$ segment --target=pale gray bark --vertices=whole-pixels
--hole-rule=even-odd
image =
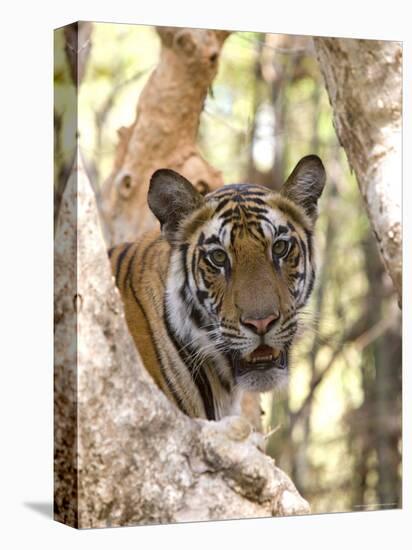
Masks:
[[[290,479],[261,451],[257,434],[250,431],[250,425],[241,417],[229,417],[219,422],[193,420],[182,414],[156,387],[142,365],[127,329],[119,293],[114,286],[93,193],[82,166],[78,166],[66,186],[56,232],[55,263],[56,290],[55,405],[55,516],[57,520],[82,528],[185,521],[272,516],[309,513],[309,505],[299,495]]]
[[[333,38],[314,38],[315,46],[334,114],[334,125],[340,141],[345,150],[350,165],[355,172],[371,224],[376,235],[385,266],[392,279],[401,302],[402,295],[402,240],[401,197],[402,174],[401,147],[402,113],[402,45],[398,42]]]

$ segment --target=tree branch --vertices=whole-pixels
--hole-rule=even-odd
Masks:
[[[171,168],[183,174],[202,192],[207,192],[215,189],[223,184],[222,175],[203,159],[196,144],[200,117],[208,91],[217,71],[220,49],[230,32],[160,27],[157,31],[162,43],[159,61],[140,96],[134,123],[128,128],[121,129],[116,156],[112,173],[104,185],[102,195],[102,208],[109,231],[111,243],[116,243],[126,240],[134,240],[137,236],[154,227],[156,222],[147,205],[146,196],[151,175],[157,168]]]
[[[334,125],[341,144],[345,150],[349,163],[356,175],[370,221],[375,233],[384,263],[398,294],[399,302],[402,298],[402,273],[401,172],[402,82],[402,44],[397,42],[332,38],[314,38],[318,58],[334,113]]]

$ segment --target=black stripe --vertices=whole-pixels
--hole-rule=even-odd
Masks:
[[[127,282],[129,282],[131,286],[131,279],[132,267],[134,266],[134,262],[138,249],[137,245],[129,261],[124,279],[124,283],[126,286]]]
[[[231,200],[230,197],[228,198],[226,198],[219,203],[214,212],[214,215],[218,214],[230,201]]]
[[[217,201],[222,202],[226,199],[243,202],[247,200],[259,200],[259,197],[267,197],[268,191],[261,190],[258,188],[241,184],[236,186],[230,185],[231,186],[226,186],[210,194],[208,198],[208,202],[213,202]]]
[[[221,244],[220,239],[215,235],[213,235],[209,237],[203,242],[206,244]]]
[[[297,325],[297,321],[295,320],[294,320],[287,325],[288,326],[283,326],[279,332],[277,334],[276,332],[276,337],[282,336],[283,335],[291,329],[293,330],[291,331],[295,331]]]
[[[228,210],[223,213],[219,218],[221,220],[225,220],[221,223],[220,230],[228,223],[234,221],[238,221],[242,219],[241,210],[242,210],[244,218],[245,218],[248,224],[251,221],[264,221],[273,227],[273,223],[263,214],[267,214],[267,209],[262,213],[248,212],[248,210],[240,207],[236,207],[238,208]]]
[[[267,244],[267,240],[266,239],[263,231],[258,223],[254,222],[250,222],[247,227],[249,232],[253,238],[265,248],[266,248]]]
[[[306,229],[304,229],[307,240],[307,249],[305,243],[301,240],[302,248],[304,251],[304,274],[306,280],[307,274],[307,264],[311,266],[311,270],[309,282],[305,293],[303,297],[303,304],[306,303],[313,289],[314,284],[315,274],[314,269],[312,265],[312,256],[313,252],[312,243],[312,232]]]
[[[225,219],[235,214],[238,216],[240,215],[240,210],[239,206],[235,206],[230,208],[229,208],[219,216],[218,215],[219,219]]]
[[[119,255],[116,262],[115,274],[116,286],[120,287],[119,286],[119,281],[121,266],[124,259],[126,255],[133,243],[126,243],[123,250],[122,251]]]
[[[261,237],[264,243],[265,242],[266,244],[266,237],[264,232],[260,224],[256,222],[250,222],[250,224],[253,228],[254,227]]]
[[[283,323],[285,326],[287,322],[293,318],[295,318],[295,313],[293,310],[292,314],[290,314],[287,318],[286,316],[283,322]]]
[[[222,190],[219,190],[210,195],[208,202],[216,203],[218,201],[222,201],[226,199],[227,198],[232,199],[234,195],[233,191],[229,190],[228,191],[223,188]]]
[[[211,287],[211,283],[207,280],[206,276],[208,272],[203,267],[199,266],[199,271],[200,277],[206,289],[209,289]]]
[[[165,325],[168,335],[180,357],[183,363],[188,369],[195,384],[198,389],[204,405],[206,416],[208,420],[215,420],[216,418],[213,400],[213,396],[209,381],[206,374],[201,367],[195,370],[197,375],[193,376],[194,367],[191,363],[190,358],[194,352],[193,348],[184,344],[175,333],[170,323],[167,311],[166,305],[164,302],[164,317]]]
[[[163,239],[163,235],[159,235],[156,239],[147,245],[142,255],[140,262],[140,275],[139,282],[141,282],[145,274],[146,266],[146,264],[148,260],[148,255],[151,250],[159,243],[159,241]]]
[[[310,263],[310,259],[308,260],[307,250],[306,245],[304,242],[305,241],[300,240],[301,248],[303,252],[303,279],[305,279],[306,281],[307,275],[307,264]],[[303,286],[302,293],[304,289],[304,287]],[[305,299],[304,302],[306,301]]]
[[[248,212],[252,212],[258,214],[268,214],[268,208],[264,208],[253,206],[247,205],[247,206],[243,208]]]
[[[259,196],[264,196],[262,195],[255,195],[257,196],[250,194],[246,193],[242,195],[244,196],[237,196],[234,198],[235,202],[242,204],[245,203],[252,202],[261,205],[268,206],[265,200],[260,199]]]
[[[294,272],[289,274],[289,277],[294,280],[294,281],[299,280],[299,281],[304,279],[304,274],[301,272]]]
[[[187,266],[187,256],[189,245],[185,243],[180,246],[181,258],[181,262],[183,266],[184,274],[184,282],[179,292],[181,299],[187,306],[189,302],[190,289],[189,282],[189,276]],[[191,319],[197,327],[202,328],[202,314],[193,303],[190,307],[188,306],[188,314]],[[204,254],[204,252],[200,250],[200,254]],[[192,269],[193,269],[193,264],[191,265]]]
[[[241,335],[230,333],[232,332],[225,331],[221,331],[221,334],[224,336],[228,337],[232,339],[242,340],[246,340],[247,338]]]
[[[219,297],[218,293],[213,301],[213,307],[215,314],[220,313],[222,306],[224,297],[224,293],[221,293],[221,295]]]
[[[263,221],[267,223],[271,226],[273,227],[273,223],[265,216],[261,214],[255,214],[253,218],[253,219],[261,222]]]
[[[292,218],[293,221],[298,225],[304,228],[305,229],[303,225],[301,215],[299,211],[295,211],[299,209],[297,208],[293,208],[286,204],[282,203],[277,205],[276,208],[286,216]]]
[[[208,292],[198,289],[196,293],[197,298],[200,304],[203,305],[205,301],[208,297],[209,296]]]
[[[186,289],[189,285],[188,276],[188,272],[186,263],[187,261],[187,254],[189,246],[189,245],[185,243],[180,245],[179,250],[181,254],[181,263],[183,267],[184,273],[184,283],[181,289],[180,288],[180,293],[181,297],[184,302],[187,302],[186,295]]]
[[[304,231],[307,238],[308,246],[309,258],[311,261],[313,252],[312,241],[312,232],[305,228],[304,227]]]
[[[241,227],[241,225],[236,223],[237,224],[234,224],[231,230],[230,235],[230,242],[233,247],[235,239],[235,234]]]
[[[275,228],[276,230],[276,234],[278,235],[286,233],[288,233],[288,228],[286,226],[280,225]]]
[[[219,229],[219,236],[222,232],[222,231],[226,225],[239,222],[240,219],[241,221],[241,217],[239,216],[233,216],[233,217],[225,219],[222,223]]]
[[[158,350],[152,329],[148,318],[141,302],[137,295],[136,291],[133,285],[132,281],[129,276],[128,282],[134,299],[136,303],[141,310],[148,327],[149,332],[153,345],[160,370],[169,390],[173,396],[179,408],[188,416],[190,416],[183,403],[182,400],[178,394],[165,373],[164,368],[159,351]],[[134,254],[132,259],[130,263],[132,263],[134,259],[136,254]]]
[[[190,318],[199,329],[203,329],[203,319],[201,311],[200,311],[193,303],[188,311],[189,315]]]
[[[209,257],[206,253],[205,255],[202,251],[202,258],[204,261],[208,266],[214,275],[215,273],[216,277],[220,272],[220,268],[216,267],[209,258]]]
[[[303,300],[303,303],[306,303],[313,289],[315,277],[315,273],[313,268],[312,268],[310,281]]]
[[[290,247],[288,252],[286,258],[289,258],[290,265],[292,268],[296,268],[298,266],[300,259],[299,246],[296,237],[292,236],[290,239]],[[297,250],[298,248],[295,258],[292,260],[291,256],[293,251],[297,246]],[[302,244],[304,244],[303,241]]]
[[[196,278],[196,250],[195,250],[192,256],[191,268],[193,280],[197,283]]]

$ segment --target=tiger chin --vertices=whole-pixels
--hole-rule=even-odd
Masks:
[[[134,243],[126,243],[113,247],[109,252],[114,276],[123,299],[128,326],[146,368],[162,391],[187,415],[214,420],[240,412],[240,400],[244,391],[265,392],[285,386],[287,382],[291,349],[299,329],[300,312],[307,302],[314,285],[315,271],[313,248],[313,232],[317,214],[317,204],[325,183],[325,171],[321,160],[314,154],[301,159],[278,193],[253,184],[231,184],[203,197],[182,175],[168,169],[157,170],[152,176],[148,193],[148,205],[160,223],[161,229],[149,233]]]

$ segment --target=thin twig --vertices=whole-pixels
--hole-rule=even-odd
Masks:
[[[264,439],[267,440],[273,435],[281,428],[281,424],[278,424],[275,428],[271,429],[268,433],[264,435]]]
[[[356,327],[352,327],[341,340],[325,368],[313,378],[309,392],[299,410],[291,414],[290,427],[291,432],[299,419],[313,400],[314,393],[326,374],[330,371],[337,357],[343,352],[346,345],[350,343],[356,345],[359,349],[363,349],[379,337],[392,325],[387,319],[385,322],[380,321],[370,329],[367,330],[358,335],[356,333]],[[358,326],[363,324],[361,319],[357,325]]]

